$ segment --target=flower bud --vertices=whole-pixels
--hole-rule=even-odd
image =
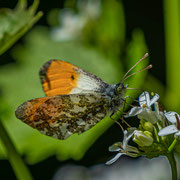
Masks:
[[[150,122],[141,120],[140,122],[143,129],[152,133],[154,129],[154,127],[152,123]]]
[[[138,145],[143,147],[144,146],[151,146],[153,142],[153,138],[151,137],[153,137],[152,133],[148,131],[144,131],[143,133],[143,131],[135,130],[134,132],[134,136],[133,141],[138,144]]]

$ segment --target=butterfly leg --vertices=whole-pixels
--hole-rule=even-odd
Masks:
[[[126,100],[126,96],[125,98],[121,100],[125,101],[123,103],[122,112],[121,117],[117,112],[116,115],[117,115],[119,119],[121,119],[123,123],[125,123],[128,127],[132,127],[124,120],[123,116],[125,111],[125,105],[127,104]],[[120,109],[117,110],[120,111]]]
[[[139,102],[139,101],[135,99],[130,96],[127,96],[121,99],[124,101],[125,101],[125,103],[132,107],[134,107],[134,106],[128,103],[127,103],[126,99],[128,99],[128,98],[134,101],[135,102]]]
[[[111,117],[116,113],[114,112],[112,112],[110,116],[110,117],[113,121],[119,125],[123,132],[124,132],[124,129],[120,123],[116,120]]]

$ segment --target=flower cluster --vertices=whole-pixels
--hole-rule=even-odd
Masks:
[[[158,102],[159,98],[159,94],[155,94],[150,100],[150,94],[145,91],[139,97],[139,106],[134,107],[124,116],[125,118],[137,116],[140,121],[139,128],[134,128],[132,127],[124,131],[124,137],[123,142],[118,142],[109,147],[109,151],[114,152],[118,152],[115,157],[107,162],[106,164],[109,165],[113,163],[120,157],[123,155],[132,156],[130,157],[145,156],[151,158],[156,157],[162,155],[167,155],[174,148],[177,141],[180,137],[180,117],[177,113],[172,111],[168,112],[164,111],[159,108],[159,104]],[[135,147],[127,144],[131,138],[137,144]],[[175,134],[173,135],[170,134]]]

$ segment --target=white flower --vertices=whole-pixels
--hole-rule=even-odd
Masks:
[[[117,152],[119,153],[115,155],[115,157],[110,160],[106,162],[106,165],[109,165],[115,162],[119,157],[123,155],[127,155],[132,157],[136,157],[138,156],[139,150],[135,147],[128,145],[128,142],[134,133],[135,129],[136,128],[130,128],[129,131],[125,130],[124,133],[124,137],[123,142],[118,142],[109,147],[109,151],[112,152]]]
[[[172,125],[170,125],[164,128],[159,131],[158,135],[161,136],[167,135],[175,133],[176,138],[177,137],[180,137],[180,118],[179,114],[175,113],[177,112],[169,111],[171,112],[165,112],[164,114],[168,121],[172,123]]]
[[[133,107],[128,113],[125,117],[130,117],[138,115],[138,118],[141,119],[145,119],[147,121],[151,122],[152,124],[156,123],[159,117],[158,118],[159,114],[159,110],[157,113],[158,105],[156,102],[157,102],[159,98],[159,95],[157,94],[154,95],[152,99],[150,99],[150,96],[148,92],[146,91],[142,93],[139,97],[139,107]],[[154,112],[153,110],[152,112],[151,106],[154,105],[154,103],[156,107]]]

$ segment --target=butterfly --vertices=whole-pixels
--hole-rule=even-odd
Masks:
[[[50,60],[43,65],[39,72],[40,78],[46,97],[36,98],[23,103],[18,107],[15,113],[16,117],[21,120],[25,123],[34,128],[38,130],[42,133],[49,136],[59,139],[65,139],[75,133],[81,134],[89,129],[95,125],[100,121],[110,112],[114,113],[119,110],[119,107],[122,106],[124,100],[123,97],[125,92],[127,88],[127,85],[124,85],[122,81],[117,84],[109,84],[104,81],[98,77],[74,65],[64,61],[60,60]]]

